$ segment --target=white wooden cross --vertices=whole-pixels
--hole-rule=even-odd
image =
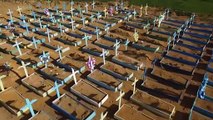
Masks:
[[[133,16],[134,14],[134,20],[136,18],[136,14],[137,14],[136,10],[134,8]]]
[[[95,1],[93,0],[92,5],[92,9],[94,9],[95,5]]]
[[[99,38],[99,34],[100,30],[97,26],[95,31],[96,35],[96,39],[98,40]]]
[[[107,53],[108,52],[104,49],[102,49],[102,53],[103,54],[99,55],[103,57],[103,62],[105,65],[105,57]]]
[[[128,46],[129,42],[130,43],[129,39],[126,40],[124,46],[125,44],[125,49],[127,52]]]
[[[49,43],[50,41],[50,31],[47,26],[47,33],[46,31],[48,38]]]
[[[148,12],[148,4],[146,4],[145,9],[145,15],[148,15],[147,10]]]
[[[10,21],[13,23],[12,13],[14,13],[9,10],[11,9],[8,9],[8,13],[10,16]]]
[[[100,120],[104,120],[106,117],[108,113],[108,112],[103,113],[102,111]]]
[[[6,75],[1,75],[0,78],[0,85],[1,91],[4,91],[5,90],[3,84],[2,79],[6,77]]]
[[[26,65],[24,62],[25,61],[21,61],[22,66],[21,66],[17,69],[23,68],[25,73],[26,77],[28,77],[28,72],[26,67],[31,64],[30,63],[29,61]]]
[[[86,8],[86,13],[88,13],[88,5],[86,1],[85,10]]]
[[[108,11],[106,7],[105,6],[104,13],[105,19],[107,17],[108,13]]]
[[[62,60],[62,47],[58,45],[57,49],[54,51],[58,52],[60,60]]]
[[[139,17],[142,17],[143,15],[143,5],[141,5],[140,9],[140,13]]]
[[[71,18],[71,21],[70,22],[72,27],[72,31],[74,31],[74,25],[75,21]]]
[[[120,101],[119,102],[118,110],[120,110],[122,101],[122,97],[125,95],[125,91],[124,93],[121,89],[120,92],[120,93],[116,100],[116,101]]]
[[[133,87],[133,94],[135,94],[136,90],[136,84],[138,80],[135,76],[134,82],[132,83]]]
[[[118,54],[118,49],[120,46],[120,41],[119,43],[117,39],[115,45],[114,43],[115,51],[115,56],[119,55]]]
[[[22,8],[21,8],[18,6],[17,12],[18,11],[20,16],[22,16],[22,11],[21,13]]]
[[[22,55],[22,53],[19,45],[23,43],[22,42],[18,42],[16,39],[14,46],[13,44],[13,47],[16,47],[19,53],[19,55]]]
[[[75,85],[77,84],[76,74],[80,72],[76,70],[76,72],[72,67],[72,74],[71,74],[73,78]]]

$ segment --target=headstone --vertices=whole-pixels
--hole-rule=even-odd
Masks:
[[[28,35],[29,33],[29,27],[28,29],[29,25],[29,24],[25,22],[27,21],[23,20],[23,28],[24,26],[27,32]]]
[[[147,70],[145,66],[144,71],[144,72],[142,76],[142,77],[145,82],[146,76],[146,74]]]
[[[36,14],[33,10],[32,15],[34,19],[35,22],[36,18]]]
[[[61,11],[60,10],[60,15],[62,19],[63,22],[64,20],[64,13]]]
[[[109,34],[110,24],[107,23],[104,28],[106,29],[104,30],[108,33],[106,34]]]
[[[27,109],[28,108],[29,109],[32,116],[33,118],[35,115],[35,113],[33,109],[32,104],[33,104],[38,100],[35,99],[31,101],[27,98],[26,100],[25,98],[26,105],[20,109],[22,110],[20,111],[23,111]]]
[[[98,10],[98,13],[96,15],[97,19],[99,20],[101,16],[100,12]]]
[[[125,94],[125,91],[124,93],[121,89],[120,92],[120,93],[117,99],[115,100],[118,101],[119,101],[118,110],[120,110],[121,106],[122,102],[121,104],[122,100],[122,98]]]
[[[90,70],[91,72],[92,73],[95,67],[95,66],[96,61],[94,57],[93,59],[90,55],[87,63],[86,61],[86,64]]]

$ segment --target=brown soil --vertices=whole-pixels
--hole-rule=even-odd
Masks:
[[[116,116],[117,116],[125,120],[131,120],[129,119],[134,120],[142,120],[140,119],[145,120],[151,120],[153,119],[139,111],[134,108],[124,104],[121,109],[117,112]]]
[[[101,91],[99,91],[101,90],[95,87],[97,86],[92,86],[92,85],[83,80],[80,81],[76,84],[78,85],[75,85],[71,88],[78,92],[87,97],[99,103],[106,95],[106,94]]]
[[[25,104],[25,101],[23,97],[13,88],[10,88],[0,93],[0,100],[4,103],[8,105],[6,106],[10,106],[11,109],[17,113]]]
[[[118,81],[118,80],[111,76],[98,70],[96,70],[91,74],[89,75],[90,77],[97,80],[98,81],[102,82],[106,84],[114,87],[117,87],[122,83]]]
[[[42,120],[40,119],[45,120],[52,120],[52,118],[46,113],[42,111],[40,112],[35,116],[34,116],[32,120]]]
[[[127,69],[122,67],[122,66],[115,64],[111,62],[107,62],[104,66],[103,64],[103,68],[107,69],[116,73],[120,74],[124,76],[127,76],[131,74],[132,72],[131,71]]]
[[[137,91],[132,97],[132,98],[137,100],[142,103],[147,105],[152,106],[152,107],[167,113],[171,114],[175,107],[168,103],[162,100],[158,99],[157,99],[154,97],[145,92],[138,90]]]
[[[132,64],[138,66],[140,66],[142,63],[143,65],[143,63],[133,58],[131,58],[125,55],[117,55],[119,56],[115,57],[117,59],[127,63],[128,64]]]
[[[50,81],[52,80],[45,79],[41,76],[35,73],[35,74],[32,75],[25,79],[24,78],[24,82],[25,82],[31,86],[35,88],[39,91],[41,90],[42,92],[46,92],[53,87],[53,82]]]
[[[72,99],[72,98],[65,94],[64,96],[59,99],[59,101],[57,101],[56,106],[57,104],[60,108],[73,115],[77,118],[75,119],[86,119],[84,118],[88,117],[89,114],[91,114],[91,110],[88,110],[90,109],[84,107],[84,106],[80,104],[76,101]]]
[[[167,54],[167,55],[177,58],[184,60],[186,60],[191,62],[195,62],[198,60],[194,58],[186,55],[181,54],[171,51],[170,50]]]
[[[212,102],[205,100],[199,99],[199,97],[196,101],[196,102],[195,106],[199,107],[210,112],[212,112],[213,110],[213,106]]]

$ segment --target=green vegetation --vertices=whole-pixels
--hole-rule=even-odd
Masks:
[[[153,6],[166,8],[170,8],[174,10],[190,12],[201,13],[209,14],[213,14],[213,0],[130,0],[130,4],[137,5],[146,5],[144,4],[148,3],[148,5]]]

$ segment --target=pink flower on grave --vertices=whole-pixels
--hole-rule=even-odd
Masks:
[[[89,55],[89,59],[88,62],[86,62],[87,67],[91,70],[89,71],[93,71],[95,66],[96,61],[95,58],[91,58]]]
[[[113,16],[114,10],[112,6],[111,6],[108,11],[111,16]]]
[[[49,9],[45,8],[44,11],[44,12],[48,17],[50,14]]]

